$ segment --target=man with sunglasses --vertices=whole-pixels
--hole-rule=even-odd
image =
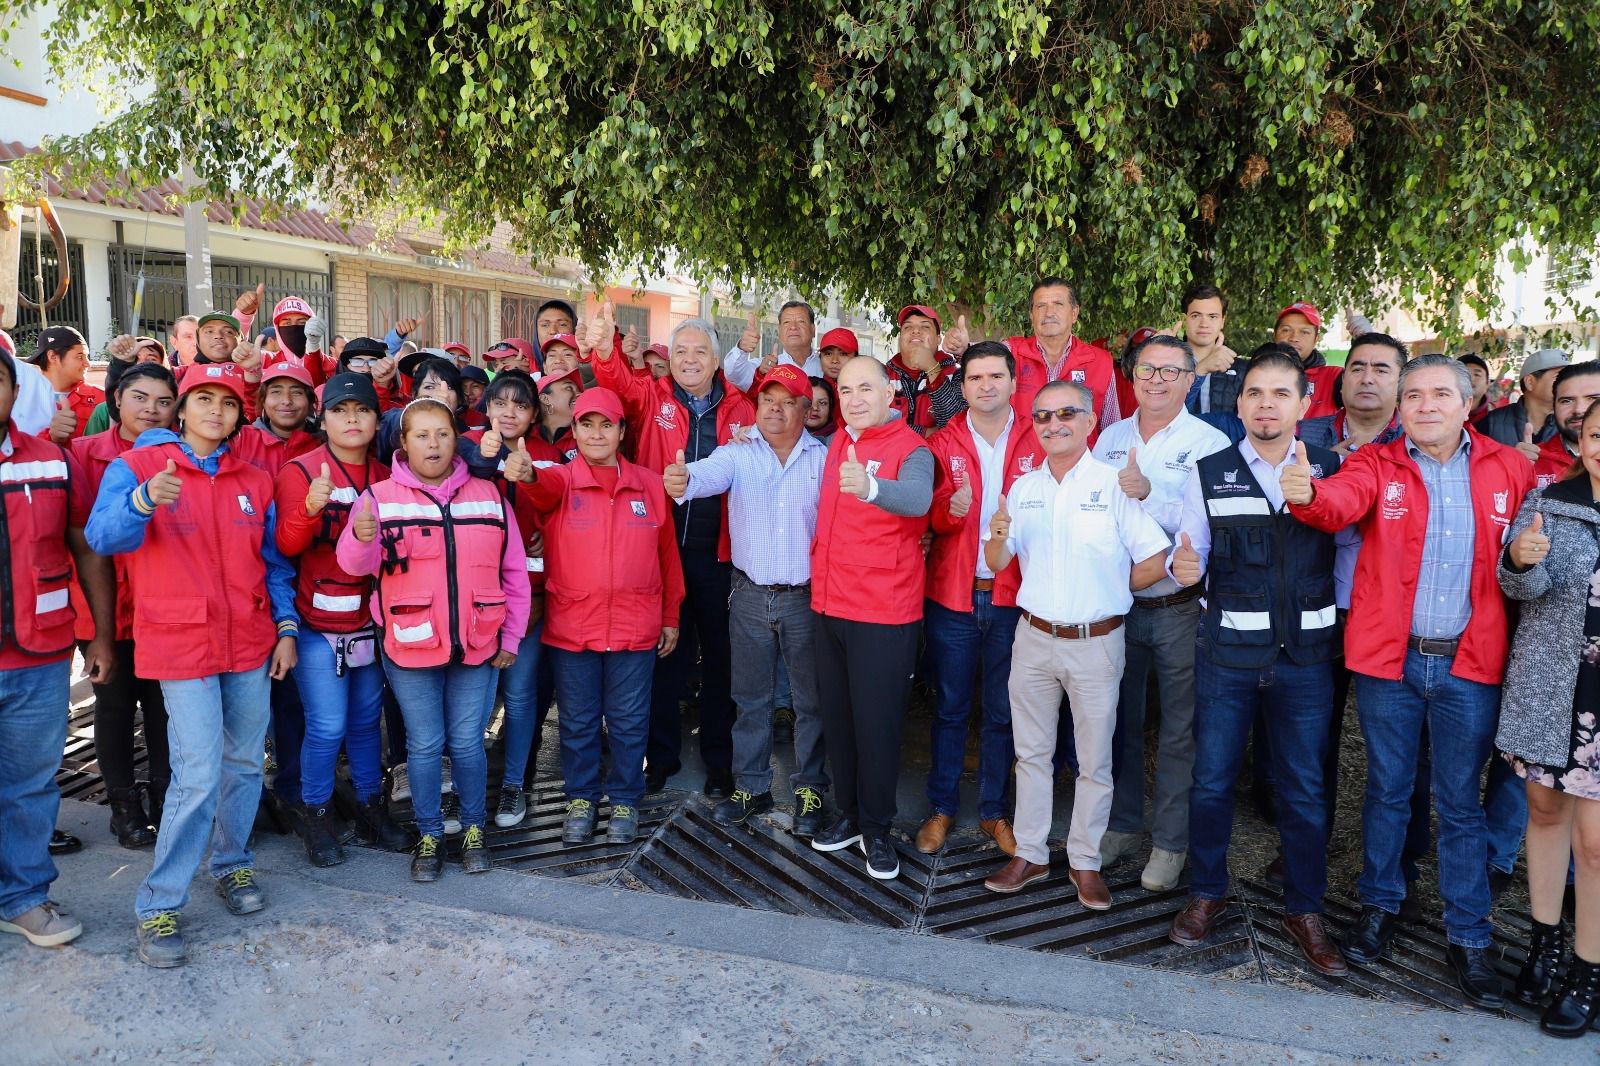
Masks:
[[[1053,802],[1054,758],[1063,691],[1069,698],[1079,765],[1067,845],[1071,878],[1083,907],[1106,910],[1112,901],[1101,875],[1100,847],[1112,804],[1112,751],[1118,690],[1124,663],[1124,617],[1132,606],[1132,589],[1142,589],[1163,578],[1169,540],[1158,523],[1122,489],[1118,469],[1087,454],[1088,440],[1095,429],[1094,396],[1087,385],[1058,380],[1041,387],[1032,401],[1031,416],[1045,456],[1045,465],[1017,478],[990,522],[984,546],[986,565],[997,574],[1018,558],[1022,578],[1016,599],[1023,613],[1016,630],[1009,683],[1016,757],[1015,856],[984,883],[989,890],[1008,894],[1049,875],[1047,841]]]
[[[1178,883],[1187,855],[1189,796],[1194,758],[1194,636],[1200,615],[1199,586],[1183,588],[1166,575],[1135,595],[1125,628],[1126,662],[1120,689],[1116,735],[1116,783],[1108,830],[1101,844],[1101,862],[1108,867],[1137,852],[1143,844],[1145,775],[1144,745],[1147,681],[1153,667],[1160,694],[1160,736],[1151,798],[1153,847],[1140,882],[1149,891],[1168,891]],[[1117,469],[1118,488],[1129,498],[1138,501],[1169,537],[1175,536],[1181,519],[1184,487],[1199,460],[1230,445],[1227,436],[1187,410],[1186,401],[1196,368],[1195,354],[1186,341],[1169,335],[1154,335],[1130,354],[1131,375],[1138,406],[1134,414],[1105,429],[1092,449],[1094,457]]]

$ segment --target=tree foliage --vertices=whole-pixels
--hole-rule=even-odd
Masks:
[[[702,277],[755,278],[892,306],[912,299],[988,310],[1000,326],[1020,325],[1030,279],[1057,272],[1079,281],[1088,329],[1173,321],[1179,290],[1192,280],[1215,280],[1248,323],[1290,299],[1421,307],[1441,324],[1458,301],[1486,306],[1497,250],[1520,241],[1592,248],[1600,157],[1600,6],[1585,0],[1064,0],[625,0],[619,3],[374,0],[362,5],[246,0],[61,0],[51,53],[64,74],[111,65],[126,99],[140,82],[153,90],[99,130],[51,143],[57,161],[164,177],[187,163],[216,197],[234,189],[291,202],[313,196],[351,215],[442,208],[451,237],[469,243],[504,219],[532,254],[574,251],[603,272],[660,265],[667,251]]]

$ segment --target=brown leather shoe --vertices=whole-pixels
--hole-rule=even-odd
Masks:
[[[1174,918],[1168,936],[1175,943],[1185,946],[1196,946],[1204,941],[1227,908],[1228,900],[1213,900],[1192,896],[1181,911]]]
[[[1314,914],[1286,915],[1283,920],[1283,928],[1294,938],[1307,961],[1323,975],[1341,977],[1348,975],[1348,966],[1338,945],[1329,937],[1321,915]]]
[[[983,832],[994,840],[1001,851],[1008,856],[1016,856],[1016,839],[1011,825],[1008,819],[999,818],[980,821],[980,827]]]
[[[933,854],[942,849],[953,820],[950,816],[935,812],[929,816],[918,831],[915,841],[915,845],[919,851],[925,854]]]
[[[1087,909],[1098,910],[1108,910],[1111,905],[1111,896],[1099,871],[1069,868],[1069,875],[1076,889],[1079,902]]]
[[[1003,867],[984,882],[985,888],[996,893],[1008,894],[1017,892],[1028,885],[1048,877],[1049,865],[1034,864],[1019,856],[1013,858]]]

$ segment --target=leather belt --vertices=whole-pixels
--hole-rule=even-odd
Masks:
[[[765,591],[775,593],[804,590],[811,587],[810,582],[799,584],[779,584],[765,585],[754,581],[744,571],[735,569],[737,573],[752,587]]]
[[[1203,585],[1198,583],[1171,595],[1155,597],[1142,597],[1135,595],[1133,600],[1134,606],[1150,609],[1159,609],[1178,605],[1198,598],[1202,593]]]
[[[1409,635],[1407,643],[1408,648],[1418,651],[1425,656],[1442,657],[1450,657],[1456,654],[1460,643],[1460,639],[1425,638],[1414,635]]]
[[[972,589],[976,592],[990,592],[994,589],[995,583],[995,579],[991,578],[987,579],[975,578]]]
[[[1032,627],[1058,639],[1085,639],[1103,636],[1115,631],[1123,625],[1124,620],[1122,616],[1114,616],[1089,623],[1069,624],[1059,624],[1040,619],[1026,611],[1022,611],[1023,617]]]

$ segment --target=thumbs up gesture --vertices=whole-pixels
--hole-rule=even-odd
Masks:
[[[372,509],[372,500],[370,496],[363,496],[359,509],[352,517],[353,528],[357,540],[363,543],[370,543],[378,536],[378,520]]]
[[[507,482],[532,482],[534,478],[534,468],[527,450],[525,438],[518,437],[512,451],[505,460],[502,475]]]
[[[956,474],[957,488],[951,497],[949,503],[949,513],[952,518],[964,518],[969,512],[973,498],[973,494],[970,481],[965,474]]]
[[[759,344],[760,332],[756,314],[752,311],[747,317],[746,326],[738,341],[738,347],[747,354],[754,352]]]
[[[839,466],[839,488],[842,493],[852,495],[863,500],[867,499],[870,489],[870,481],[866,466],[859,461],[855,444],[850,444],[847,450],[847,459]]]
[[[1534,442],[1534,432],[1531,422],[1525,422],[1522,440],[1516,445],[1516,449],[1531,462],[1537,462],[1540,452],[1539,446]]]
[[[164,470],[153,475],[146,484],[146,494],[157,507],[176,503],[180,496],[182,483],[177,471],[177,463],[169,458]]]
[[[686,494],[689,478],[689,474],[685,460],[685,452],[681,449],[677,451],[675,461],[664,469],[663,476],[664,489],[669,496],[674,499],[680,499]]]
[[[502,443],[502,438],[497,429],[488,428],[483,431],[479,444],[480,455],[485,459],[494,460],[499,458]]]
[[[75,435],[77,428],[77,417],[65,398],[58,401],[49,426],[50,439],[56,444],[63,447],[69,444]]]
[[[640,355],[641,345],[636,327],[630,326],[623,339],[621,347],[624,354],[634,366],[643,366],[643,361]]]
[[[242,338],[236,346],[231,359],[246,376],[249,381],[252,374],[259,375],[262,363],[262,353],[259,346],[261,342],[259,338],[254,342]]]
[[[1011,522],[1011,518],[1007,510],[1006,497],[1004,493],[1000,495],[998,509],[992,517],[989,526],[989,540],[1003,542],[1008,539]]]
[[[964,314],[958,316],[956,324],[945,334],[943,348],[944,352],[952,357],[959,358],[970,344],[970,333],[966,317]]]
[[[608,298],[603,302],[599,311],[589,320],[584,341],[585,349],[595,358],[605,361],[611,357],[614,334],[615,304]]]
[[[311,517],[318,515],[328,503],[334,488],[331,478],[331,471],[328,463],[322,463],[318,477],[314,478],[309,484],[304,505],[306,516]]]
[[[1180,585],[1187,587],[1197,584],[1201,578],[1201,568],[1199,554],[1194,550],[1188,533],[1180,533],[1180,542],[1171,555],[1171,574]]]
[[[1543,561],[1549,554],[1550,540],[1543,532],[1543,522],[1542,513],[1535,512],[1531,524],[1512,541],[1509,550],[1512,562],[1520,569],[1527,569]]]
[[[1142,501],[1148,497],[1152,488],[1150,480],[1144,476],[1137,463],[1137,448],[1130,448],[1124,468],[1118,472],[1118,482],[1122,490],[1129,498]]]
[[[769,373],[778,365],[780,353],[780,349],[775,347],[764,357],[758,367],[756,375],[757,381]]]
[[[1291,504],[1304,505],[1311,503],[1314,496],[1314,487],[1304,442],[1296,441],[1295,448],[1296,461],[1285,468],[1280,477],[1280,485],[1286,501]]]

